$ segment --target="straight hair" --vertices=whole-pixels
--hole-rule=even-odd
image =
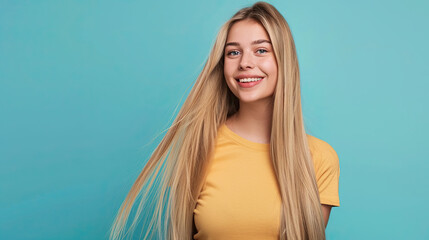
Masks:
[[[229,89],[226,83],[223,71],[225,45],[229,30],[234,23],[247,19],[255,20],[263,26],[269,35],[278,66],[278,79],[273,98],[273,113],[270,143],[270,155],[280,190],[282,204],[279,239],[299,240],[310,239],[318,240],[325,239],[325,228],[312,159],[304,126],[301,103],[299,66],[294,41],[288,23],[275,7],[265,2],[257,2],[251,6],[241,9],[221,27],[209,56],[193,87],[172,124],[144,167],[121,206],[110,231],[110,239],[115,240],[130,236],[137,224],[142,211],[154,207],[154,213],[148,221],[149,230],[145,232],[143,239],[152,238],[156,232],[159,238],[172,240],[193,239],[193,212],[208,169],[208,164],[213,152],[218,129],[224,124],[227,118],[239,110],[239,101]],[[125,230],[132,208],[138,201],[138,206],[129,230]]]

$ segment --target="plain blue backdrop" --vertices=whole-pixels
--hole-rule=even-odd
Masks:
[[[160,138],[153,140],[171,122],[176,106],[182,102],[203,66],[220,26],[240,8],[250,5],[253,1],[42,1],[0,1],[0,239],[107,239],[109,228],[120,205]],[[429,239],[429,181],[427,175],[429,168],[426,137],[429,133],[428,95],[429,85],[428,71],[429,41],[428,21],[429,3],[425,1],[376,1],[372,0],[350,1],[312,1],[269,1],[284,15],[290,26],[296,43],[301,73],[303,112],[308,133],[328,142],[340,157],[340,207],[332,210],[327,230],[328,239]]]

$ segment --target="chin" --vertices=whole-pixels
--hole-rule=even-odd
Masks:
[[[256,103],[266,101],[268,101],[272,100],[272,96],[266,96],[262,97],[256,96],[252,97],[248,96],[244,97],[245,96],[240,96],[239,99],[240,102],[247,103]]]

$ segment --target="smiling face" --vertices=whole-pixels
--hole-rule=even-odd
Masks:
[[[264,27],[258,22],[252,19],[245,19],[237,22],[233,24],[229,31],[226,43],[224,57],[224,74],[228,87],[241,102],[254,102],[264,100],[271,99],[273,95],[277,81],[277,64],[270,39]]]

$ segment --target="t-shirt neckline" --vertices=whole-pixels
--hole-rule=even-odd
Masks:
[[[270,145],[268,142],[267,144],[261,143],[257,143],[244,138],[240,136],[227,127],[228,126],[224,123],[221,127],[221,129],[226,136],[235,142],[240,145],[254,150],[261,151],[269,151],[270,149]]]

